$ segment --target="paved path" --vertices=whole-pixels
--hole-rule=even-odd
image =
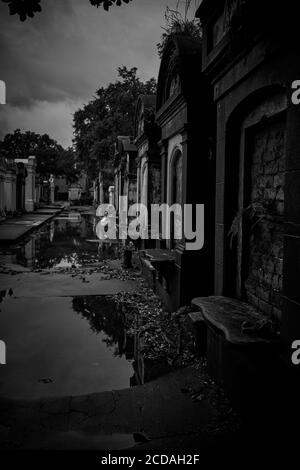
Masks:
[[[90,295],[113,295],[121,291],[133,292],[136,288],[136,281],[124,281],[117,279],[105,280],[105,275],[100,273],[95,273],[84,276],[86,281],[84,282],[79,278],[73,278],[68,274],[50,273],[48,274],[24,272],[13,276],[4,274],[0,274],[0,284],[2,290],[9,289],[13,289],[13,295],[17,297],[54,297],[67,296]]]
[[[52,209],[50,208],[44,209],[43,208],[33,213],[23,214],[21,217],[8,219],[0,223],[0,242],[14,242],[21,238],[33,230],[39,228],[43,224],[52,218],[60,212],[61,212],[62,208]]]
[[[40,449],[87,449],[108,450],[130,448],[136,445],[136,432],[139,440],[145,441],[138,448],[171,449],[186,449],[193,448],[200,451],[214,444],[217,440],[232,439],[232,435],[226,435],[227,417],[216,409],[213,402],[208,398],[199,401],[193,399],[191,391],[199,386],[203,380],[199,371],[193,368],[185,368],[142,386],[116,391],[111,391],[84,396],[42,399],[34,401],[20,401],[0,400],[0,438],[3,448]]]
[[[128,449],[138,445],[138,449],[182,450],[192,448],[198,451],[214,445],[219,440],[227,440],[226,432],[232,440],[231,416],[229,406],[225,411],[218,408],[212,395],[202,393],[203,388],[207,389],[207,378],[197,368],[185,368],[141,386],[80,396],[68,396],[57,398],[42,398],[35,400],[26,400],[0,399],[0,449],[62,449],[115,450]],[[6,265],[6,272],[0,274],[1,291],[9,290],[11,297],[26,298],[47,298],[67,296],[116,294],[121,291],[134,291],[137,287],[136,281],[115,279],[107,279],[105,273],[97,272],[72,277],[72,273],[61,273],[44,270],[40,272],[31,272],[26,268]],[[52,217],[52,213],[30,214],[16,221],[4,222],[0,227],[0,233],[9,233],[13,240]]]
[[[83,396],[67,396],[59,398],[44,398],[29,401],[0,398],[0,449],[87,449],[108,450],[127,449],[136,446],[136,433],[141,433],[140,439],[147,441],[138,445],[138,449],[189,449],[200,450],[215,445],[216,441],[233,440],[230,410],[220,412],[210,394],[202,396],[198,388],[207,387],[206,382],[207,378],[194,368],[186,368],[160,378],[144,385],[121,390],[115,390]],[[0,274],[1,289],[13,289],[13,297],[55,297],[59,296],[112,294],[122,291],[131,291],[136,289],[136,281],[123,281],[116,279],[104,280],[102,273],[96,273],[86,276],[88,283],[67,274],[51,273],[47,275],[40,273],[21,272],[14,275]]]

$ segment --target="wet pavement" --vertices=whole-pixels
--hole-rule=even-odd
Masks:
[[[49,209],[41,209],[33,213],[23,214],[19,217],[12,218],[8,218],[0,223],[0,242],[12,243],[25,236],[37,228],[43,225],[46,221],[50,220],[63,209],[59,207]]]
[[[130,378],[133,374],[132,360],[127,360],[121,348],[125,340],[124,328],[115,313],[115,306],[103,298],[98,300],[97,314],[89,313],[81,297],[52,297],[50,298],[8,298],[3,301],[1,306],[0,325],[1,337],[7,345],[7,366],[0,369],[0,396],[18,399],[33,399],[48,396],[80,395],[114,389],[121,389],[130,386]]]
[[[192,445],[205,447],[218,436],[232,431],[230,405],[218,407],[214,387],[202,371],[191,367],[172,372],[171,361],[151,359],[153,343],[145,342],[144,347],[148,348],[148,359],[144,361],[141,329],[150,328],[147,338],[158,339],[157,349],[161,358],[165,354],[159,338],[172,350],[174,343],[168,339],[157,323],[160,310],[156,304],[143,304],[143,292],[147,291],[150,299],[156,297],[143,286],[138,265],[133,270],[123,270],[120,259],[122,246],[115,241],[100,242],[94,234],[98,221],[91,207],[84,212],[66,210],[18,243],[2,245],[0,251],[0,337],[7,345],[7,364],[0,367],[0,449],[126,449],[137,445],[164,448],[179,444],[183,449]],[[138,302],[144,313],[137,311],[134,302]],[[205,394],[199,392],[199,386],[206,389]]]
[[[187,368],[172,373],[141,386],[76,397],[51,398],[31,401],[21,401],[0,400],[0,440],[4,449],[33,449],[52,450],[67,449],[110,450],[134,448],[138,450],[146,449],[175,450],[189,450],[194,449],[197,453],[213,446],[218,442],[224,445],[232,442],[236,428],[229,426],[233,411],[229,408],[222,409],[216,405],[217,398],[212,395],[198,399],[199,391],[199,384],[203,386],[203,374],[195,368]]]
[[[76,211],[65,211],[44,225],[19,243],[11,244],[2,244],[0,251],[0,263],[15,266],[15,265],[35,270],[38,269],[47,269],[72,267],[78,267],[90,262],[97,260],[110,259],[117,259],[119,256],[119,245],[116,241],[100,243],[95,234],[96,226],[99,220],[95,215],[87,214]]]
[[[115,243],[101,243],[96,239],[95,230],[98,219],[93,215],[73,211],[62,213],[20,243],[9,246],[2,246],[0,253],[0,260],[2,267],[0,301],[0,327],[1,339],[7,344],[7,365],[0,369],[0,397],[15,399],[35,399],[48,396],[80,395],[114,389],[129,387],[131,378],[134,373],[132,362],[134,356],[126,357],[126,335],[122,318],[118,312],[116,303],[106,295],[134,289],[134,282],[111,279],[101,263],[105,260],[117,261],[119,257],[119,245]],[[91,298],[94,303],[90,310]]]

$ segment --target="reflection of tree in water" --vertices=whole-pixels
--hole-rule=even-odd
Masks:
[[[38,262],[41,267],[49,266],[53,266],[59,263],[63,259],[70,263],[74,262],[82,263],[86,258],[88,254],[88,250],[91,248],[85,239],[92,234],[92,228],[88,226],[86,219],[82,218],[81,223],[73,223],[68,221],[60,220],[55,220],[55,230],[52,244],[49,240],[48,237],[41,240],[43,246],[38,256]]]
[[[63,260],[71,265],[73,263],[82,265],[91,261],[91,255],[97,256],[98,260],[109,259],[117,259],[119,255],[117,244],[106,243],[102,243],[100,251],[97,243],[92,243],[87,240],[95,238],[94,229],[93,217],[87,216],[82,216],[80,222],[71,222],[67,220],[60,220],[58,219],[54,221],[53,238],[51,242],[49,235],[51,229],[49,225],[46,231],[37,234],[37,247],[35,264],[40,268],[52,267],[58,264]]]
[[[34,233],[34,250],[32,250],[32,257],[31,262],[34,267],[43,269],[55,266],[62,262],[66,265],[81,265],[88,264],[96,260],[101,261],[108,259],[118,259],[120,255],[118,243],[107,241],[91,242],[90,240],[96,240],[95,235],[95,217],[82,215],[80,221],[72,222],[66,218],[56,219],[53,220],[38,231]],[[26,252],[26,245],[29,239],[27,239],[12,252],[16,254],[17,262],[22,265],[27,266],[28,262],[28,249]]]
[[[122,311],[114,301],[104,296],[98,297],[83,296],[73,297],[72,304],[74,311],[80,314],[84,319],[88,320],[89,323],[93,332],[97,333],[104,332],[106,336],[103,341],[107,344],[108,347],[115,347],[114,356],[121,356],[125,353],[126,345],[126,335],[124,317]]]
[[[81,264],[88,261],[92,250],[96,255],[96,248],[86,241],[86,237],[91,237],[93,233],[93,227],[92,220],[82,216],[80,223],[74,223],[67,220],[60,220],[58,219],[54,221],[53,238],[51,242],[49,235],[50,226],[47,227],[47,231],[39,234],[39,249],[36,258],[36,264],[41,268],[52,267],[59,263],[62,259],[70,264],[74,262]]]
[[[119,244],[105,240],[106,241],[99,241],[98,248],[98,255],[100,260],[109,259],[116,259],[120,257],[120,248]]]

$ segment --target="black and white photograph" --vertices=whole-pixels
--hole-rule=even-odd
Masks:
[[[300,49],[298,17],[293,3],[250,0],[0,0],[0,454],[26,462],[34,461],[60,463],[92,458],[89,469],[119,465],[124,468],[152,465],[190,465],[206,468],[205,458],[244,450],[243,462],[263,449],[273,456],[281,450],[300,448]]]

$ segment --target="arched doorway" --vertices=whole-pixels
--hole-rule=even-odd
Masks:
[[[225,274],[227,291],[226,293],[247,301],[266,315],[280,317],[282,284],[283,278],[283,230],[286,145],[286,94],[281,92],[263,99],[250,107],[231,128],[232,132],[227,134],[228,150],[226,157],[226,186],[228,199],[225,195],[227,207],[227,224],[225,228],[227,233],[226,268]]]

